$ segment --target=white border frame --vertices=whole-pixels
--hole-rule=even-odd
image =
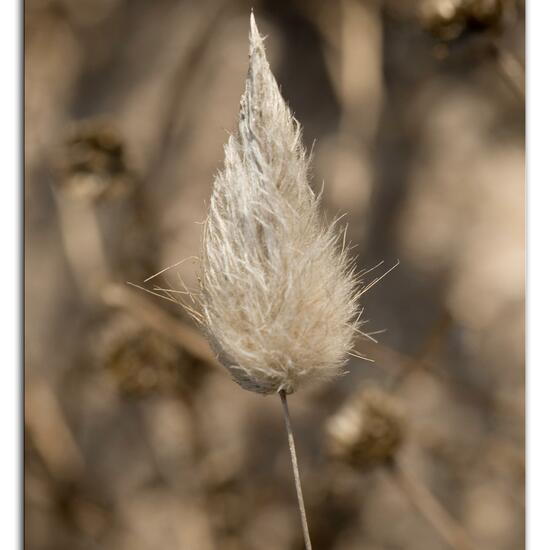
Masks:
[[[23,75],[22,56],[23,2],[9,1],[1,5],[0,30],[1,73],[3,77],[0,102],[2,127],[0,144],[2,173],[2,194],[0,219],[2,240],[2,267],[0,271],[2,294],[2,325],[0,333],[2,337],[2,355],[0,413],[2,430],[1,439],[3,450],[0,454],[0,485],[1,489],[0,512],[2,519],[1,547],[6,549],[17,548],[21,545],[22,523],[22,433],[23,429],[22,406],[22,370],[21,349],[23,337],[21,319],[22,304],[20,300],[22,293],[22,198],[23,194],[22,179],[22,87]]]
[[[527,82],[528,101],[527,116],[527,244],[527,419],[527,507],[527,548],[544,550],[550,547],[550,528],[546,506],[550,489],[550,370],[547,319],[550,305],[550,170],[550,73],[548,34],[550,25],[550,2],[527,0],[527,45],[528,59]],[[2,170],[3,179],[0,221],[1,225],[3,266],[0,271],[2,294],[2,347],[1,408],[3,449],[0,467],[2,534],[2,548],[17,548],[21,537],[23,491],[21,482],[22,462],[22,375],[21,346],[23,341],[20,299],[22,286],[22,172],[21,168],[23,67],[22,36],[24,10],[22,2],[2,2],[1,30],[0,34],[3,83],[1,87],[2,130],[1,134]]]
[[[527,548],[544,550],[550,548],[550,524],[548,510],[550,486],[550,376],[548,316],[550,301],[550,263],[549,258],[550,242],[550,172],[548,168],[550,161],[549,129],[550,125],[550,75],[549,50],[550,2],[527,0],[527,162],[527,304],[526,329],[527,426]]]

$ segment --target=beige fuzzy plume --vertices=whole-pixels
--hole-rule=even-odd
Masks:
[[[221,362],[243,388],[265,394],[281,391],[292,393],[303,384],[331,378],[340,373],[353,344],[357,321],[359,293],[350,259],[335,223],[325,224],[319,213],[319,201],[308,184],[308,157],[302,144],[300,127],[285,103],[267,62],[263,41],[251,15],[249,68],[241,103],[238,135],[230,137],[225,149],[224,169],[215,178],[203,240],[200,302],[202,319],[211,343]]]

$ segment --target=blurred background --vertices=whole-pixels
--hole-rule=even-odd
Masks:
[[[197,254],[213,176],[223,163],[223,145],[236,126],[247,67],[248,18],[252,5],[275,76],[303,128],[306,147],[313,148],[312,187],[318,192],[324,185],[323,206],[330,217],[347,212],[348,235],[367,283],[374,282],[399,260],[401,264],[363,296],[365,328],[379,341],[359,340],[356,349],[375,363],[350,358],[347,375],[328,386],[300,392],[289,398],[314,549],[345,550],[520,549],[524,541],[524,2],[513,0],[302,0],[245,2],[236,0],[25,0],[25,547],[31,550],[148,549],[299,550],[303,545],[281,410],[276,396],[264,397],[241,390],[218,364],[173,291],[196,290]],[[169,266],[175,266],[152,280],[145,279]]]

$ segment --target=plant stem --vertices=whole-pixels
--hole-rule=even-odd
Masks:
[[[424,485],[407,470],[399,460],[395,460],[389,467],[389,471],[397,484],[410,501],[447,543],[451,547],[457,550],[474,550],[475,546],[468,534],[464,529],[447,511],[437,500],[426,486]]]
[[[305,508],[298,466],[297,456],[295,446],[293,433],[287,401],[286,393],[283,389],[279,393],[283,409],[286,429],[288,437],[288,441],[294,477],[295,485],[300,513],[302,527],[306,550],[312,550],[312,546],[309,533]]]

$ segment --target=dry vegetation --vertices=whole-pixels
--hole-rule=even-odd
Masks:
[[[25,243],[26,247],[25,406],[25,537],[28,550],[80,549],[299,550],[303,545],[278,399],[245,392],[232,382],[183,308],[125,283],[129,281],[160,295],[164,289],[196,289],[197,256],[213,178],[220,167],[228,131],[237,128],[237,108],[247,70],[249,3],[237,1],[27,0],[25,10]],[[359,269],[371,269],[364,282],[375,280],[399,258],[401,266],[360,298],[367,332],[387,331],[357,343],[358,352],[375,360],[374,364],[352,358],[336,382],[290,396],[313,549],[360,550],[518,549],[524,547],[524,5],[514,0],[320,0],[253,2],[259,27],[268,37],[269,60],[284,96],[302,124],[307,150],[315,143],[311,175],[316,193],[324,186],[323,208],[331,217],[347,211],[347,237],[354,245]],[[146,284],[142,282],[168,265],[174,267]]]

